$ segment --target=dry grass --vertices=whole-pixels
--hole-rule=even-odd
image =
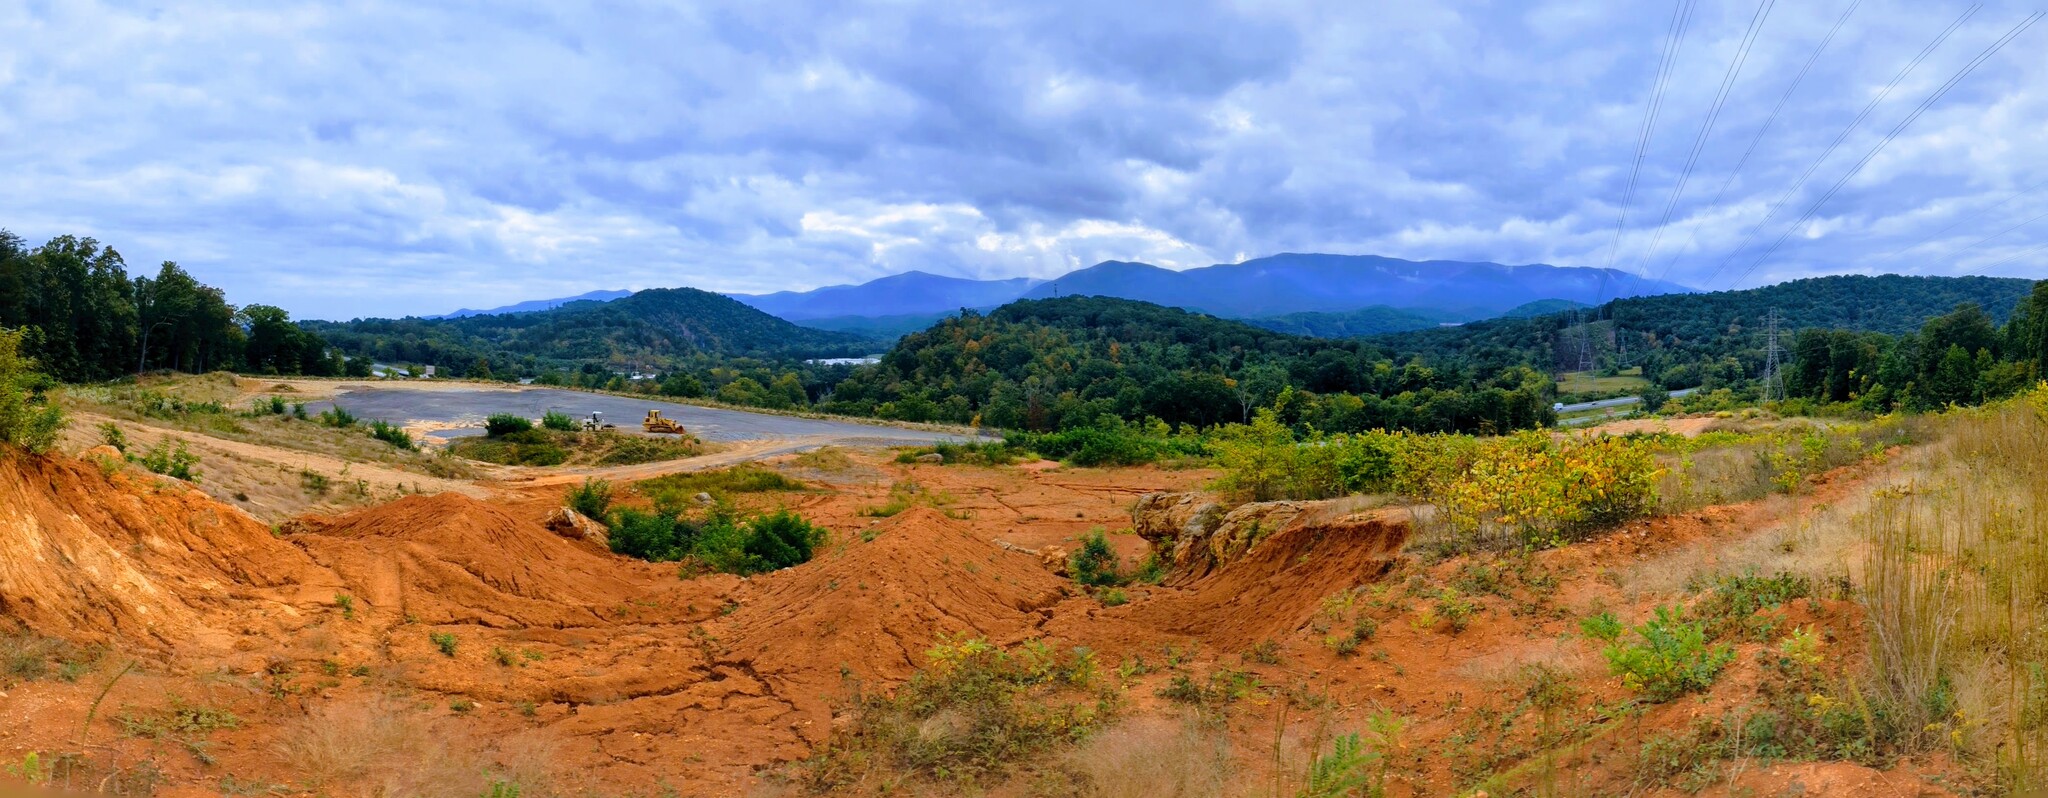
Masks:
[[[2048,567],[2048,469],[2042,466],[2048,447],[2048,387],[1997,407],[1951,414],[1947,433],[1906,483],[1878,492],[1855,526],[1866,539],[1862,593],[1871,621],[1871,672],[1866,689],[1907,750],[1947,750],[1987,770],[1997,790],[2024,793],[2048,785],[2043,749],[2048,745]]]
[[[517,784],[520,796],[544,796],[552,776],[545,770],[552,756],[513,742],[501,742],[494,750],[481,745],[462,730],[394,698],[379,698],[322,705],[286,727],[277,745],[277,753],[297,780],[322,794],[387,798],[488,795],[494,784]]]
[[[1093,736],[1065,758],[1059,771],[1071,781],[1072,795],[1094,798],[1207,798],[1225,795],[1231,773],[1228,737],[1214,726],[1191,719],[1154,718],[1129,721]]]
[[[839,472],[851,469],[855,465],[844,449],[828,446],[804,452],[796,456],[792,461],[796,466],[824,472]]]

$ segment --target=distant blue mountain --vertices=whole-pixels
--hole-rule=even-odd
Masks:
[[[990,308],[1014,301],[1043,281],[1030,278],[998,280],[975,280],[911,271],[855,285],[836,285],[803,292],[786,291],[763,295],[729,294],[733,299],[789,321],[855,316],[880,317],[944,314],[967,308]]]
[[[630,296],[634,292],[627,290],[598,290],[571,297],[527,301],[501,307],[480,310],[464,308],[443,315],[422,317],[429,319],[451,319],[485,315],[495,315],[536,312],[550,310],[572,302],[583,301],[606,302]]]
[[[1109,261],[1062,276],[1024,294],[1029,299],[1066,295],[1101,295],[1189,309],[1229,318],[1265,318],[1305,312],[1340,313],[1375,306],[1415,309],[1437,308],[1496,315],[1537,300],[1560,300],[1591,304],[1622,297],[1691,292],[1690,288],[1614,270],[1539,264],[1512,266],[1487,262],[1411,261],[1387,257],[1288,253],[1237,263],[1174,271],[1139,263]]]

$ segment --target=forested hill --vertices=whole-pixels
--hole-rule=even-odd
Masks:
[[[1254,408],[1279,406],[1288,422],[1334,432],[1382,428],[1429,430],[1507,430],[1549,421],[1550,380],[1526,367],[1479,373],[1452,364],[1396,363],[1377,345],[1363,340],[1336,341],[1283,334],[1232,321],[1136,301],[1094,297],[1018,301],[985,315],[966,313],[905,337],[874,366],[858,369],[836,386],[822,410],[914,420],[973,421],[1001,428],[1041,431],[1096,424],[1103,416],[1203,426],[1244,420]]]
[[[1809,328],[1843,329],[1901,334],[1919,329],[1926,320],[1947,313],[1960,304],[1974,303],[2001,322],[2031,289],[2032,281],[2017,278],[1883,276],[1821,276],[1747,290],[1632,298],[1613,301],[1584,313],[1597,364],[1642,365],[1653,378],[1670,369],[1734,359],[1752,373],[1762,356],[1767,315],[1776,308],[1787,347],[1793,331]],[[1485,369],[1523,363],[1547,370],[1569,370],[1575,363],[1581,331],[1571,313],[1523,318],[1500,318],[1460,326],[1387,334],[1372,339],[1399,356],[1421,356],[1434,361],[1464,361]],[[1697,379],[1682,376],[1667,387],[1690,387]]]
[[[347,322],[312,322],[308,325],[349,355],[390,362],[433,364],[449,370],[470,370],[480,359],[489,363],[494,373],[587,363],[609,364],[613,368],[664,370],[679,359],[699,355],[789,357],[855,356],[874,352],[880,345],[860,335],[806,328],[781,320],[721,295],[690,288],[645,290],[610,302],[576,302],[546,311],[443,319],[363,319]]]

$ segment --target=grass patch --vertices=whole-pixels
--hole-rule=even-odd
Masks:
[[[853,460],[844,450],[837,447],[826,446],[798,454],[793,460],[795,465],[804,468],[827,472],[841,472],[851,469],[854,465]]]
[[[802,482],[761,466],[748,464],[728,468],[673,474],[642,481],[634,485],[634,490],[659,506],[683,507],[699,493],[707,494],[715,500],[728,499],[737,494],[800,491],[807,490],[807,486]]]
[[[66,641],[25,631],[0,635],[0,676],[9,681],[31,681],[53,678],[68,682],[75,681],[97,665],[102,653],[97,649],[78,647]]]
[[[1029,453],[1007,441],[991,442],[970,442],[964,443],[942,442],[927,446],[901,450],[895,458],[897,463],[912,464],[929,455],[938,455],[942,464],[951,465],[1001,466],[1013,464]]]
[[[890,696],[856,694],[851,706],[851,722],[835,733],[825,746],[797,767],[801,783],[818,794],[845,792],[860,784],[882,782],[901,777],[950,785],[945,791],[995,784],[1048,750],[1082,740],[1119,712],[1121,691],[1100,678],[1093,654],[1083,649],[1061,652],[1034,640],[1011,653],[978,639],[943,640],[926,653],[930,664]]]
[[[536,428],[530,426],[526,429],[493,436],[458,438],[447,447],[451,454],[473,460],[503,465],[546,467],[564,465],[613,466],[682,459],[701,454],[703,445],[694,438],[641,436],[612,430],[589,432],[566,432],[544,427]]]
[[[1559,401],[1570,403],[1637,394],[1650,385],[1650,381],[1642,376],[1640,367],[1632,367],[1611,376],[1600,376],[1595,371],[1567,372],[1560,375],[1557,387]]]

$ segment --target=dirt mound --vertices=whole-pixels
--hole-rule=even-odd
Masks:
[[[1051,574],[1032,555],[1004,550],[937,511],[919,507],[902,513],[870,529],[871,540],[839,541],[810,565],[757,578],[740,594],[741,608],[713,631],[730,643],[720,660],[741,663],[784,696],[801,696],[795,706],[814,720],[828,720],[827,705],[815,697],[845,693],[842,676],[873,686],[894,684],[926,664],[925,653],[941,635],[971,635],[1006,645],[1035,635],[1044,610],[1064,595],[1066,583]]]
[[[1131,511],[1134,531],[1168,552],[1173,585],[1188,585],[1239,559],[1272,533],[1298,526],[1323,526],[1349,524],[1355,515],[1344,502],[1271,501],[1244,504],[1227,511],[1207,494],[1197,492],[1165,492],[1142,495]]]
[[[1206,538],[1208,555],[1196,564],[1203,569],[1175,579],[1176,589],[1130,606],[1126,618],[1154,629],[1195,637],[1227,649],[1237,649],[1299,628],[1308,622],[1326,596],[1383,576],[1395,562],[1409,532],[1407,519],[1397,511],[1386,510],[1363,514],[1336,514],[1328,503],[1276,502],[1246,505],[1228,514]]]
[[[155,650],[219,651],[230,643],[223,630],[243,623],[227,617],[226,610],[254,599],[284,605],[282,616],[296,615],[289,605],[306,601],[335,582],[290,545],[273,537],[266,525],[177,482],[157,485],[119,475],[108,477],[94,464],[69,458],[0,453],[0,613],[33,629],[77,642],[115,642]]]
[[[460,494],[445,493],[432,496],[414,496],[330,519],[303,518],[291,527],[291,540],[360,591],[355,597],[371,612],[384,612],[431,624],[470,623],[503,628],[523,626],[560,627],[601,623],[604,611],[645,593],[650,583],[675,581],[673,566],[657,566],[596,551],[587,543],[567,539],[541,524]]]

